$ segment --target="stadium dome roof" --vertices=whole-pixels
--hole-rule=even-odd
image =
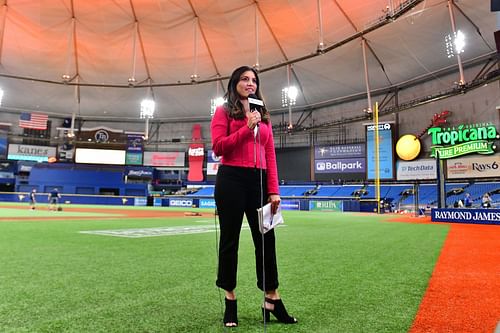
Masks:
[[[370,88],[374,90],[393,86],[448,68],[457,69],[457,58],[448,58],[445,51],[445,38],[452,30],[448,1],[348,0],[216,0],[58,0],[3,0],[0,12],[0,86],[4,91],[2,109],[13,112],[39,111],[54,116],[67,117],[74,113],[85,119],[139,119],[140,100],[152,94],[157,104],[155,118],[162,120],[200,120],[210,118],[210,99],[223,95],[232,70],[241,65],[258,65],[261,72],[262,88],[267,105],[272,111],[282,110],[281,91],[290,82],[300,88],[296,106],[301,108],[322,106],[344,97],[366,93],[362,40],[366,41],[366,56]],[[463,63],[473,62],[496,53],[493,33],[496,19],[488,1],[455,0],[453,7],[456,25],[466,36],[466,49],[461,55]],[[438,81],[437,89],[450,87],[453,83]]]

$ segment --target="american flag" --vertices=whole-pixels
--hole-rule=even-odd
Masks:
[[[20,116],[19,122],[19,126],[23,128],[28,128],[42,130],[46,130],[47,128],[48,115],[44,114],[36,113],[22,113]]]

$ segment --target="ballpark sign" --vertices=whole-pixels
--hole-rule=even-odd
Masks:
[[[428,130],[428,133],[431,137],[432,142],[431,153],[431,157],[435,157],[438,153],[440,159],[447,159],[473,153],[484,154],[493,154],[496,148],[493,144],[493,140],[497,140],[500,136],[497,132],[496,128],[491,124],[472,124],[466,125],[462,124],[457,127],[444,129],[439,127],[433,127]]]

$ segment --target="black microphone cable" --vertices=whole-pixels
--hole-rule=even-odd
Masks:
[[[217,223],[218,219],[218,212],[217,207],[215,207],[214,212],[214,218],[215,240],[215,244],[216,258],[217,264],[215,265],[216,269],[215,276],[217,280],[219,265],[219,228],[220,222],[219,224]],[[220,287],[217,287],[219,301],[220,307],[219,306],[220,312],[220,316],[223,329],[221,331],[225,333],[228,332],[230,327],[225,326],[224,323],[224,304],[221,289]],[[215,202],[215,197],[214,200]],[[225,294],[224,297],[225,299]]]
[[[265,240],[263,226],[261,231],[262,263],[262,273],[263,295],[263,332],[265,333],[267,330],[266,316],[265,314],[266,310],[265,303],[266,294],[265,263]],[[264,204],[263,181],[262,156],[261,141],[260,130],[259,126],[256,135],[258,139],[258,148],[260,161],[259,176],[260,177],[259,181],[260,187],[260,208],[263,209]],[[258,216],[259,230],[262,222],[264,221],[259,220],[259,216],[263,215],[263,211],[259,213],[258,212]],[[255,138],[254,136],[254,148],[256,145]],[[257,154],[255,150],[255,155]]]
[[[261,145],[261,140],[259,124],[256,125],[257,130],[254,136],[254,164],[257,168],[257,150],[256,148],[258,140],[258,147],[260,162],[259,172],[260,180],[259,178],[260,190],[260,207],[262,210],[264,205],[263,180],[263,172],[262,163],[263,159]],[[266,310],[265,303],[266,294],[265,263],[265,238],[263,226],[261,231],[262,263],[262,272],[263,294],[263,329],[264,333],[267,331],[266,315],[265,314]],[[264,105],[263,101],[258,98],[254,93],[248,96],[250,107],[254,106],[254,112],[258,112],[262,115],[262,108]],[[258,216],[259,230],[262,222],[264,221],[259,221],[259,216],[263,214],[258,212]]]
[[[215,265],[216,269],[215,276],[217,278],[219,266],[219,244],[218,225],[217,220],[218,214],[217,207],[215,207],[214,212],[214,218],[215,240],[215,244],[216,260],[217,264]],[[224,315],[223,304],[221,289],[221,288],[217,287],[218,295],[220,306],[220,318],[222,318],[223,330],[223,332],[227,332],[227,327],[224,326],[223,319]],[[214,201],[215,203],[215,199],[214,197]]]

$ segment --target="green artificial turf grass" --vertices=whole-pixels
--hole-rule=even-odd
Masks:
[[[213,218],[192,218],[47,221],[27,222],[0,222],[0,332],[224,332],[221,324],[223,295],[214,286],[216,266],[216,233],[141,238],[135,239],[83,234],[78,231],[190,225],[214,225]],[[446,225],[432,225],[383,222],[384,216],[337,213],[284,211],[286,226],[277,229],[277,248],[282,297],[290,313],[300,319],[297,325],[280,325],[273,320],[267,327],[267,332],[406,332],[412,322],[448,229]],[[249,230],[242,230],[237,290],[240,327],[229,331],[262,332],[261,311],[262,293],[256,288],[253,249]]]

